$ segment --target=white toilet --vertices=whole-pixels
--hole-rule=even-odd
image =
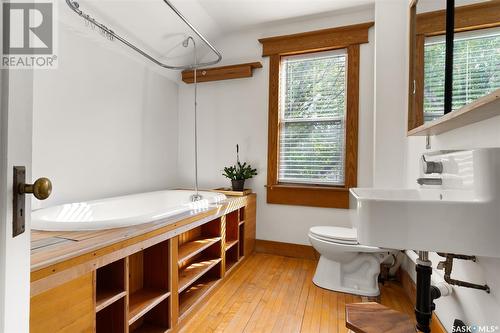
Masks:
[[[336,291],[366,296],[378,296],[380,293],[378,285],[378,276],[380,272],[380,264],[396,251],[374,247],[360,245],[357,240],[357,231],[353,228],[349,228],[326,226],[316,226],[309,229],[309,238],[312,245],[321,255],[313,280],[316,285],[323,288]]]

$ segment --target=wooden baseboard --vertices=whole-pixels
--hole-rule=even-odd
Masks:
[[[319,255],[316,251],[312,246],[280,242],[264,240],[256,240],[255,252],[271,254],[289,257],[304,259],[317,260],[319,259]]]
[[[405,292],[415,306],[416,296],[416,286],[415,282],[411,279],[410,275],[403,269],[399,269],[398,276]],[[432,316],[431,327],[431,333],[447,333],[447,331],[444,327],[434,312]]]

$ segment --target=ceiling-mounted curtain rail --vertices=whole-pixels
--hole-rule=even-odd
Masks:
[[[80,9],[78,1],[66,0],[66,4],[77,14],[81,17],[99,28],[109,39],[116,39],[154,63],[164,68],[175,70],[179,70],[192,69],[196,67],[208,66],[216,64],[220,62],[222,58],[222,56],[218,50],[200,33],[197,30],[173,5],[169,0],[163,0],[182,21],[184,21],[197,36],[217,55],[217,59],[209,62],[188,65],[176,66],[170,65],[163,63],[117,34],[112,30],[103,24],[97,21],[91,16]]]

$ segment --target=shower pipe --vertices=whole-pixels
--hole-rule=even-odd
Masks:
[[[195,39],[191,36],[183,41],[182,45],[187,48],[189,45],[189,41],[191,40],[193,44],[194,56],[194,70],[193,68],[194,74],[194,147],[195,169],[195,193],[191,197],[191,201],[195,202],[196,201],[202,200],[202,196],[199,194],[198,177],[198,146],[197,123],[197,83],[198,85],[197,78],[197,47]]]
[[[221,53],[189,22],[173,5],[169,0],[163,0],[172,10],[204,43],[217,55],[217,59],[212,61],[196,64],[176,66],[170,65],[163,63],[117,34],[112,30],[103,24],[97,21],[91,16],[79,9],[79,2],[72,0],[65,0],[67,5],[78,15],[87,21],[96,26],[111,39],[114,38],[118,40],[141,55],[157,65],[167,69],[176,70],[181,70],[192,69],[216,64],[220,62],[222,58]]]

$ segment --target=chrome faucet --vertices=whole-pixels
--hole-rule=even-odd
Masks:
[[[443,163],[439,161],[427,161],[425,155],[422,155],[422,161],[423,173],[427,175],[428,174],[434,174],[432,173],[441,174],[443,171]],[[419,178],[417,179],[417,183],[421,185],[442,185],[442,179],[440,178],[430,178],[422,177],[424,178]]]
[[[441,174],[443,171],[443,164],[442,162],[428,161],[426,160],[425,155],[422,155],[422,165],[424,174],[429,174],[436,173]]]
[[[418,178],[417,181],[418,184],[423,185],[442,185],[442,179],[440,178]]]

